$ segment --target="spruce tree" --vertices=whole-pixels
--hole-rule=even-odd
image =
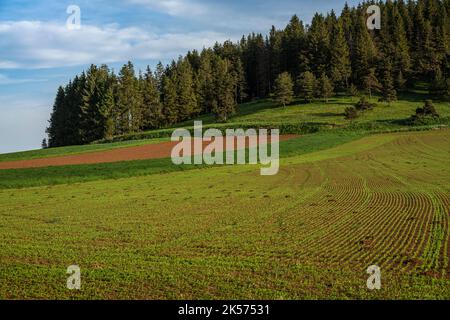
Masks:
[[[184,58],[179,60],[176,67],[177,77],[176,88],[177,86],[177,103],[179,115],[180,120],[185,120],[189,119],[193,116],[199,114],[200,111],[198,106],[196,97],[194,84],[193,71],[188,59]]]
[[[330,52],[330,56],[331,78],[338,87],[342,89],[348,87],[349,79],[351,75],[351,71],[350,52],[346,40],[342,24],[342,20],[338,20],[333,26],[331,37]]]
[[[353,82],[360,85],[364,85],[365,77],[367,77],[368,71],[372,69],[374,66],[376,54],[376,49],[372,39],[368,31],[366,24],[365,16],[362,12],[362,9],[359,9],[357,13],[355,13],[354,22],[355,31],[353,36],[354,38],[354,50],[352,60]]]
[[[311,25],[308,31],[308,45],[307,49],[309,54],[307,55],[310,57],[311,69],[316,75],[320,75],[327,71],[330,59],[329,36],[328,30],[323,15],[319,14],[315,14],[312,21]]]
[[[376,76],[375,72],[375,68],[370,68],[367,72],[363,79],[363,86],[365,90],[369,93],[369,98],[371,99],[372,98],[372,94],[374,90],[376,91],[380,90],[381,86]]]
[[[162,105],[160,99],[160,93],[158,90],[158,85],[156,80],[149,66],[148,66],[144,75],[141,79],[140,84],[140,88],[143,101],[143,128],[147,130],[150,129],[156,129],[161,127],[163,123]]]
[[[433,79],[430,85],[429,90],[430,95],[431,95],[436,98],[440,99],[445,97],[448,91],[448,85],[446,79],[444,78],[440,68],[437,68],[434,73]]]
[[[47,140],[48,139],[44,138],[41,143],[41,148],[43,149],[47,149],[48,147]]]
[[[324,72],[318,80],[317,86],[318,88],[318,96],[324,100],[327,104],[329,98],[333,96],[334,92],[334,88],[332,83]]]
[[[302,52],[304,49],[302,45],[305,41],[305,30],[304,26],[302,22],[297,15],[293,15],[289,23],[284,30],[282,40],[282,48],[281,59],[282,63],[281,68],[282,71],[287,71],[295,77],[298,77],[300,73],[300,67],[301,63],[298,58],[302,56]]]
[[[309,102],[313,100],[314,96],[316,83],[316,79],[312,73],[308,71],[303,73],[302,73],[298,79],[297,80],[297,87],[298,95],[302,98],[303,98],[305,102]]]
[[[214,68],[215,74],[214,79],[215,95],[212,106],[212,111],[218,121],[222,122],[226,122],[235,112],[236,105],[234,97],[234,89],[233,78],[229,72],[229,61],[225,59],[225,60],[219,57],[215,57],[214,62]]]
[[[116,108],[115,112],[116,116],[118,134],[124,134],[139,131],[143,125],[143,116],[142,118],[143,110],[142,97],[140,94],[138,79],[136,77],[133,63],[129,62],[121,68],[118,77],[118,82],[116,94]]]
[[[179,120],[177,100],[178,100],[177,93],[177,89],[175,84],[176,80],[168,74],[163,77],[163,94],[162,92],[163,100],[163,110],[164,122],[167,127],[174,124]]]
[[[394,82],[392,74],[392,66],[390,62],[388,62],[385,68],[382,81],[382,97],[383,101],[385,101],[389,104],[393,101],[397,101],[397,93],[394,86]]]
[[[203,113],[210,113],[212,110],[212,104],[214,97],[214,75],[213,71],[212,60],[213,54],[211,50],[204,49],[200,56],[200,64],[198,72],[196,78],[196,85],[197,101],[200,108]]]
[[[86,74],[86,80],[82,97],[83,103],[81,109],[82,109],[81,124],[80,130],[82,134],[83,142],[86,143],[106,138],[111,138],[114,133],[114,128],[113,111],[115,107],[113,88],[108,67],[104,65],[99,68],[93,65],[92,65]]]
[[[60,86],[57,92],[50,119],[48,129],[47,127],[46,132],[49,138],[48,143],[49,147],[55,147],[62,146],[62,121],[63,111],[65,99],[65,95],[64,88]]]
[[[291,76],[288,72],[284,72],[278,76],[275,82],[274,88],[275,98],[277,102],[283,105],[283,107],[284,107],[292,102],[294,93],[293,90],[294,84]]]

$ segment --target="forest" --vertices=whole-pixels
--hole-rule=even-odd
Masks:
[[[44,141],[45,146],[52,147],[86,144],[117,135],[168,127],[204,114],[213,114],[218,122],[227,122],[235,112],[238,104],[252,100],[276,97],[282,106],[291,102],[294,95],[307,102],[319,98],[325,101],[337,94],[366,95],[378,94],[383,101],[394,101],[399,93],[412,90],[420,83],[425,83],[430,96],[437,100],[450,100],[450,0],[430,0],[406,1],[398,0],[374,3],[381,7],[381,30],[369,30],[366,25],[367,16],[366,9],[372,2],[363,3],[355,7],[345,5],[339,16],[333,10],[325,15],[316,13],[308,26],[294,14],[284,29],[271,28],[267,35],[251,33],[237,42],[227,41],[199,51],[193,50],[164,66],[160,61],[154,69],[136,70],[132,62],[125,64],[117,74],[106,65],[92,65],[65,85],[58,88],[47,130],[48,141]]]

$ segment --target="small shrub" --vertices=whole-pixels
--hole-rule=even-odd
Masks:
[[[347,120],[353,120],[357,118],[358,118],[359,114],[357,109],[354,107],[347,107],[344,112],[346,121]]]
[[[361,111],[372,110],[375,106],[376,108],[376,104],[373,104],[369,102],[366,98],[367,97],[362,97],[355,105],[355,109],[359,111]]]
[[[422,108],[417,108],[415,114],[411,116],[409,120],[409,124],[416,125],[431,124],[436,123],[440,117],[435,108],[431,100],[427,100],[426,99],[425,104]]]

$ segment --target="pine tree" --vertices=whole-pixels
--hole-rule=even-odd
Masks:
[[[317,83],[318,91],[318,96],[320,97],[327,103],[329,98],[333,96],[334,92],[334,88],[333,85],[325,73],[322,73],[322,75],[318,80],[318,85]]]
[[[294,15],[291,19],[289,23],[284,30],[283,34],[282,43],[282,47],[281,60],[283,64],[280,71],[287,71],[295,77],[299,77],[300,71],[301,61],[299,61],[299,57],[301,57],[304,49],[301,44],[305,42],[305,29],[302,22],[298,17],[299,16]]]
[[[388,102],[389,105],[392,101],[397,101],[397,93],[395,89],[394,84],[392,73],[392,66],[390,62],[389,61],[386,65],[383,76],[382,83],[382,97],[384,101]]]
[[[144,75],[140,81],[140,88],[143,101],[143,128],[147,130],[150,129],[157,129],[161,127],[163,123],[162,105],[160,99],[160,93],[158,90],[158,85],[156,80],[149,66],[148,66]]]
[[[115,113],[116,117],[117,133],[122,134],[139,131],[143,126],[143,122],[142,118],[143,108],[142,97],[140,94],[138,79],[136,77],[133,63],[129,62],[120,69],[116,94],[116,106]]]
[[[294,96],[293,88],[294,86],[293,81],[291,76],[288,72],[284,72],[277,77],[274,88],[276,101],[281,104],[282,104],[284,108],[286,105],[291,103],[293,100],[293,94]]]
[[[196,78],[196,91],[197,101],[200,108],[203,113],[210,113],[212,110],[212,104],[214,97],[214,75],[213,71],[212,60],[213,54],[211,50],[204,49],[200,56],[200,64],[198,72]]]
[[[297,87],[298,95],[306,101],[304,102],[309,102],[313,100],[314,96],[316,83],[316,79],[312,73],[308,71],[303,73],[302,73],[298,79],[297,80]]]
[[[350,54],[348,46],[346,40],[342,24],[342,20],[338,20],[333,26],[333,30],[331,35],[330,54],[331,77],[334,83],[340,88],[347,88],[348,86],[349,79],[351,75],[351,69]]]
[[[354,51],[352,55],[353,82],[360,85],[364,85],[365,79],[367,76],[368,70],[371,70],[374,66],[376,54],[376,49],[374,45],[373,41],[369,33],[366,24],[365,17],[360,8],[354,17],[355,20],[354,25],[355,29],[354,38]]]
[[[308,55],[310,58],[310,63],[311,69],[316,75],[320,75],[327,71],[330,59],[329,40],[329,36],[328,31],[323,15],[319,14],[315,14],[313,18],[311,26],[308,31]]]
[[[396,81],[396,86],[400,92],[401,91],[404,90],[406,85],[406,79],[404,77],[402,72],[400,71],[398,74],[395,83]]]
[[[114,133],[114,128],[113,111],[115,106],[113,88],[109,72],[108,67],[104,65],[99,68],[93,65],[92,64],[86,75],[86,80],[82,97],[83,103],[81,108],[82,112],[81,119],[81,125],[80,129],[82,134],[83,142],[86,143],[106,138],[111,138]]]
[[[448,85],[446,80],[443,76],[441,71],[439,68],[435,70],[433,80],[430,85],[429,91],[430,95],[434,96],[436,98],[440,99],[445,97],[448,91]]]
[[[381,87],[381,86],[375,74],[375,68],[370,68],[363,79],[363,85],[364,89],[368,91],[369,95],[369,98],[372,99],[372,94],[374,90],[378,91]]]
[[[349,92],[352,97],[353,98],[358,96],[359,94],[358,88],[353,84],[351,84],[349,90]]]
[[[42,141],[41,146],[42,149],[47,149],[48,147],[47,140],[45,137]]]
[[[61,85],[58,89],[53,108],[49,122],[49,127],[45,130],[48,135],[49,139],[48,141],[49,147],[57,147],[63,145],[62,140],[62,130],[63,120],[62,122],[64,104],[65,100],[65,93],[64,89]]]
[[[222,59],[219,57],[215,57],[214,62],[214,66],[215,74],[214,79],[215,95],[212,106],[212,111],[218,121],[224,122],[228,121],[229,117],[235,113],[235,107],[236,107],[233,90],[234,90],[233,78],[229,72],[229,61]]]
[[[176,67],[177,77],[176,88],[177,86],[177,105],[179,109],[179,119],[183,121],[189,119],[193,116],[199,114],[200,110],[199,110],[195,93],[193,73],[192,67],[187,59],[180,59],[178,62]]]
[[[155,70],[154,77],[158,91],[161,93],[163,90],[163,80],[165,73],[165,69],[162,63],[160,62],[158,62],[158,63]]]
[[[282,50],[283,32],[275,28],[275,26],[272,26],[269,36],[269,44],[268,48],[269,52],[269,64],[270,84],[271,84],[270,91],[272,88],[272,84],[274,84],[275,80],[280,73],[282,73]]]
[[[177,102],[178,98],[177,95],[177,91],[175,83],[176,80],[172,79],[171,75],[165,75],[163,78],[163,110],[164,122],[166,126],[175,124],[178,120],[178,107]]]

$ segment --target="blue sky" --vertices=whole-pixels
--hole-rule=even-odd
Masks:
[[[308,24],[315,12],[340,11],[346,1],[334,0],[176,0],[73,0],[68,1],[52,0],[0,0],[0,153],[40,148],[57,87],[66,83],[92,63],[107,63],[116,70],[128,60],[135,62],[136,66],[143,69],[148,64],[153,66],[160,60],[165,63],[190,49],[198,49],[212,45],[215,41],[238,40],[244,34],[251,32],[267,33],[272,24],[282,29],[294,13]],[[68,16],[66,10],[69,5],[78,5],[81,10],[81,30],[67,30],[66,23]],[[348,0],[349,5],[357,4],[357,0]]]

